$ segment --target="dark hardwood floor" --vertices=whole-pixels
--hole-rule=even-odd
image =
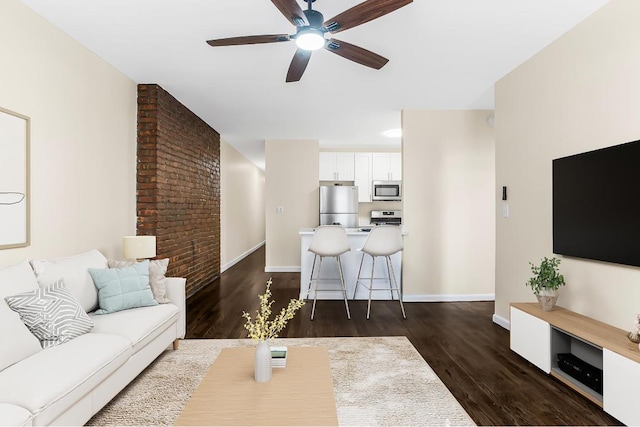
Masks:
[[[478,425],[621,425],[618,421],[607,414],[600,408],[509,350],[509,332],[492,322],[493,302],[432,303],[405,303],[407,320],[402,318],[398,302],[386,301],[372,301],[371,320],[366,320],[366,301],[350,301],[351,321],[346,318],[343,301],[318,301],[315,320],[310,321],[311,303],[306,304],[285,329],[282,337],[381,336],[406,336]],[[264,273],[265,252],[263,247],[222,274],[220,278],[187,300],[187,338],[247,338],[242,311],[254,312],[258,307],[258,294],[262,294],[267,280],[271,277],[275,312],[299,294],[299,273]]]

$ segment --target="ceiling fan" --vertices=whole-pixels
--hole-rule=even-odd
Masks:
[[[303,0],[309,4],[306,10],[302,10],[296,0],[272,0],[272,2],[291,23],[296,26],[296,33],[292,35],[284,34],[261,35],[234,37],[220,39],[208,40],[207,43],[212,46],[228,46],[283,42],[295,40],[297,45],[297,49],[291,62],[286,78],[286,82],[295,82],[300,80],[309,62],[312,51],[322,48],[350,60],[375,69],[380,69],[388,62],[386,58],[362,48],[331,37],[331,35],[362,24],[390,13],[412,2],[414,0],[367,0],[349,9],[326,21],[320,12],[312,9],[312,4],[316,0]],[[329,33],[329,38],[324,37]]]

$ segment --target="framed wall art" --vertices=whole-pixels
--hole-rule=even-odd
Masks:
[[[24,247],[30,245],[30,239],[29,168],[30,118],[12,111],[7,110],[0,107],[0,249]]]

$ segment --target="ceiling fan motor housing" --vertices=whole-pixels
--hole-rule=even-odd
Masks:
[[[310,27],[318,29],[321,29],[323,26],[324,19],[323,15],[319,11],[313,10],[308,9],[303,11],[308,22]]]

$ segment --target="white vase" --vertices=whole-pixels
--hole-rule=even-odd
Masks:
[[[556,290],[548,289],[542,289],[536,296],[541,305],[542,311],[552,311],[554,308],[558,298],[558,293]]]
[[[262,341],[257,344],[255,355],[255,370],[254,375],[255,381],[260,382],[266,382],[270,381],[272,376],[271,353],[269,345],[267,341]]]

